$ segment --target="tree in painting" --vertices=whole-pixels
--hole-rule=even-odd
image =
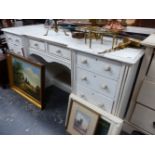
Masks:
[[[13,74],[14,84],[29,95],[38,100],[40,100],[40,80],[41,82],[40,75],[40,69],[19,59],[15,58],[13,60]]]
[[[23,68],[22,64],[20,62],[16,61],[14,61],[13,73],[14,77],[14,84],[15,82],[18,86],[19,85],[24,82],[24,76],[22,72]]]

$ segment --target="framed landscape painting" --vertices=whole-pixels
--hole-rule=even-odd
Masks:
[[[10,53],[7,58],[8,62],[8,66],[10,83],[11,88],[19,94],[26,98],[27,99],[38,107],[42,109],[43,109],[44,105],[43,106],[44,92],[45,74],[45,69],[44,65],[37,62],[32,61],[27,58],[22,58],[24,57],[14,54]]]
[[[90,109],[86,107],[75,101],[72,102],[72,100],[71,100],[72,104],[71,102],[71,106],[69,117],[69,118],[67,126],[67,130],[70,134],[77,135],[93,135],[95,132],[99,117],[99,114],[98,114]]]

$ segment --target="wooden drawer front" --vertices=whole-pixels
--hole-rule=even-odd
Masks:
[[[22,39],[19,37],[15,35],[10,34],[6,34],[6,37],[8,44],[12,44],[17,45],[21,47],[23,46],[22,43]]]
[[[153,134],[155,134],[155,111],[154,111],[139,104],[137,104],[131,119],[131,122],[135,124],[141,128]]]
[[[106,97],[95,92],[90,89],[85,88],[81,86],[77,85],[77,95],[82,98],[91,103],[107,111],[107,112],[111,112],[112,111],[113,101],[112,99]]]
[[[45,44],[44,43],[39,41],[33,40],[30,39],[29,42],[30,47],[34,49],[44,51],[45,49]]]
[[[79,68],[77,70],[77,82],[78,84],[95,90],[100,93],[102,93],[106,96],[109,97],[114,98],[116,90],[117,84],[117,82],[113,80],[107,79],[101,76],[99,76],[95,74]]]
[[[121,69],[121,63],[100,58],[93,57],[77,54],[77,64],[78,66],[90,71],[95,72],[103,76],[113,79],[117,80],[119,77]]]
[[[155,110],[155,83],[145,80],[143,83],[142,87],[141,88],[138,96],[137,101],[138,102],[147,106]]]
[[[53,45],[49,45],[49,53],[55,54],[56,55],[70,60],[71,58],[71,51],[69,49],[63,48]]]

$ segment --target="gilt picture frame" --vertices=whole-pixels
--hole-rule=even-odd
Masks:
[[[75,101],[72,100],[70,112],[68,121],[67,128],[66,127],[67,132],[73,135],[93,135],[95,133],[97,125],[99,118],[99,114],[92,110]]]
[[[29,58],[25,58],[16,54],[12,53],[8,53],[7,58],[8,67],[9,77],[9,81],[11,89],[13,90],[41,109],[45,108],[44,107],[44,98],[45,80],[45,66],[42,64],[38,62],[34,62],[34,60],[30,60]]]

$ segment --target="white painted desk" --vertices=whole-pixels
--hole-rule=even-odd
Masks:
[[[143,55],[143,49],[139,49],[127,48],[119,51],[103,54],[97,54],[100,52],[110,48],[112,43],[112,39],[108,37],[104,37],[103,44],[100,43],[100,41],[93,40],[92,47],[93,48],[89,49],[89,45],[84,43],[84,39],[73,39],[69,33],[69,36],[65,36],[63,31],[61,30],[57,33],[50,29],[48,36],[44,36],[46,30],[43,25],[34,25],[32,26],[26,26],[14,28],[7,28],[2,30],[6,33],[5,34],[10,51],[12,51],[18,54],[22,54],[22,48],[23,48],[27,56],[32,55],[38,56],[43,59],[47,64],[51,64],[55,63],[60,64],[67,67],[71,72],[71,87],[62,81],[57,80],[55,75],[52,74],[52,69],[56,70],[56,68],[46,70],[47,85],[54,84],[60,87],[66,91],[71,92],[106,111],[122,118],[124,115],[128,102],[137,71],[140,59]]]

